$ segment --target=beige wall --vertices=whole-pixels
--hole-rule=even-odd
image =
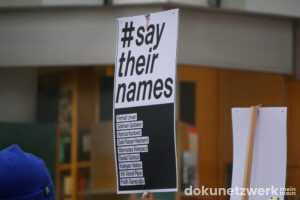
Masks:
[[[74,66],[97,65],[111,65],[115,63],[116,25],[116,17],[131,16],[160,11],[173,8],[160,5],[148,5],[146,6],[124,6],[88,8],[40,9],[33,10],[29,9],[5,11],[0,13],[0,67],[13,66]],[[179,64],[248,70],[292,74],[293,70],[293,47],[293,32],[291,20],[284,18],[272,18],[263,16],[245,15],[187,8],[181,7],[180,12],[178,55]]]

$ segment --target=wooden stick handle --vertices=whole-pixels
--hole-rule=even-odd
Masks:
[[[141,200],[154,200],[154,194],[153,193],[145,192],[144,192]]]
[[[242,200],[248,200],[249,198],[247,191],[248,188],[250,188],[251,181],[252,165],[254,148],[255,140],[256,126],[257,122],[258,112],[260,106],[252,106],[251,109],[250,120],[249,125],[249,129],[247,145],[246,153],[245,166],[244,173],[243,188],[247,189],[246,190],[246,192],[244,196],[242,196]]]

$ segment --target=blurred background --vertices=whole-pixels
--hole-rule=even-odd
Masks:
[[[116,18],[143,14],[176,8],[180,9],[178,52],[177,115],[177,148],[179,164],[179,191],[175,193],[156,194],[156,198],[162,200],[207,199],[226,200],[228,196],[186,196],[182,192],[187,185],[230,188],[232,165],[232,140],[231,107],[247,107],[260,104],[265,107],[274,106],[288,106],[288,154],[286,187],[293,187],[297,189],[296,194],[300,195],[300,104],[300,1],[294,0],[129,0],[0,0],[0,150],[11,144],[18,143],[24,150],[32,152],[45,160],[55,184],[58,200],[119,199],[137,199],[136,195],[116,195],[116,184],[113,148],[112,122],[113,83],[116,40]],[[196,161],[188,162],[191,155],[196,155]],[[294,194],[286,199],[298,199]]]

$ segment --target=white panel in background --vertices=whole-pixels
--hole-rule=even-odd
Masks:
[[[287,149],[286,138],[286,123],[287,109],[282,107],[276,108],[260,108],[258,114],[253,158],[252,169],[251,183],[250,187],[253,188],[274,188],[285,188],[286,170],[286,153]],[[233,108],[232,111],[233,133],[233,165],[232,186],[233,190],[236,186],[242,189],[243,185],[244,170],[247,144],[250,115],[250,108]],[[249,200],[262,200],[275,196],[269,193],[268,195],[259,196],[261,195],[249,196]],[[234,194],[231,196],[231,200],[241,200],[242,196]],[[276,196],[283,200],[284,195],[280,194]]]
[[[102,5],[104,4],[104,0],[42,0],[42,5],[45,6],[64,6],[69,5],[73,6],[80,5],[84,6],[99,5],[97,6]]]
[[[185,1],[179,0],[114,0],[113,3],[115,5],[120,5],[137,4],[146,4],[168,3],[174,3],[183,5],[194,6],[207,6],[208,4],[208,0],[183,0]]]

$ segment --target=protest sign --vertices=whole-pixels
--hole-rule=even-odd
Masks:
[[[115,68],[114,99],[113,117],[115,154],[118,193],[134,193],[148,191],[177,191],[177,169],[175,131],[175,106],[176,84],[176,61],[177,45],[178,23],[178,9],[162,12],[139,16],[121,18],[117,20],[117,50]]]
[[[287,109],[282,107],[276,108],[259,108],[257,117],[253,147],[253,154],[251,166],[250,187],[248,188],[244,188],[243,183],[246,169],[247,149],[247,145],[249,137],[250,108],[233,108],[232,111],[233,137],[233,164],[232,189],[236,191],[236,188],[239,188],[238,193],[234,192],[231,196],[230,200],[241,200],[244,195],[247,191],[251,192],[248,199],[255,200],[261,200],[276,196],[283,200],[285,191],[284,191],[286,175],[286,155],[287,151],[286,130],[286,125]]]

